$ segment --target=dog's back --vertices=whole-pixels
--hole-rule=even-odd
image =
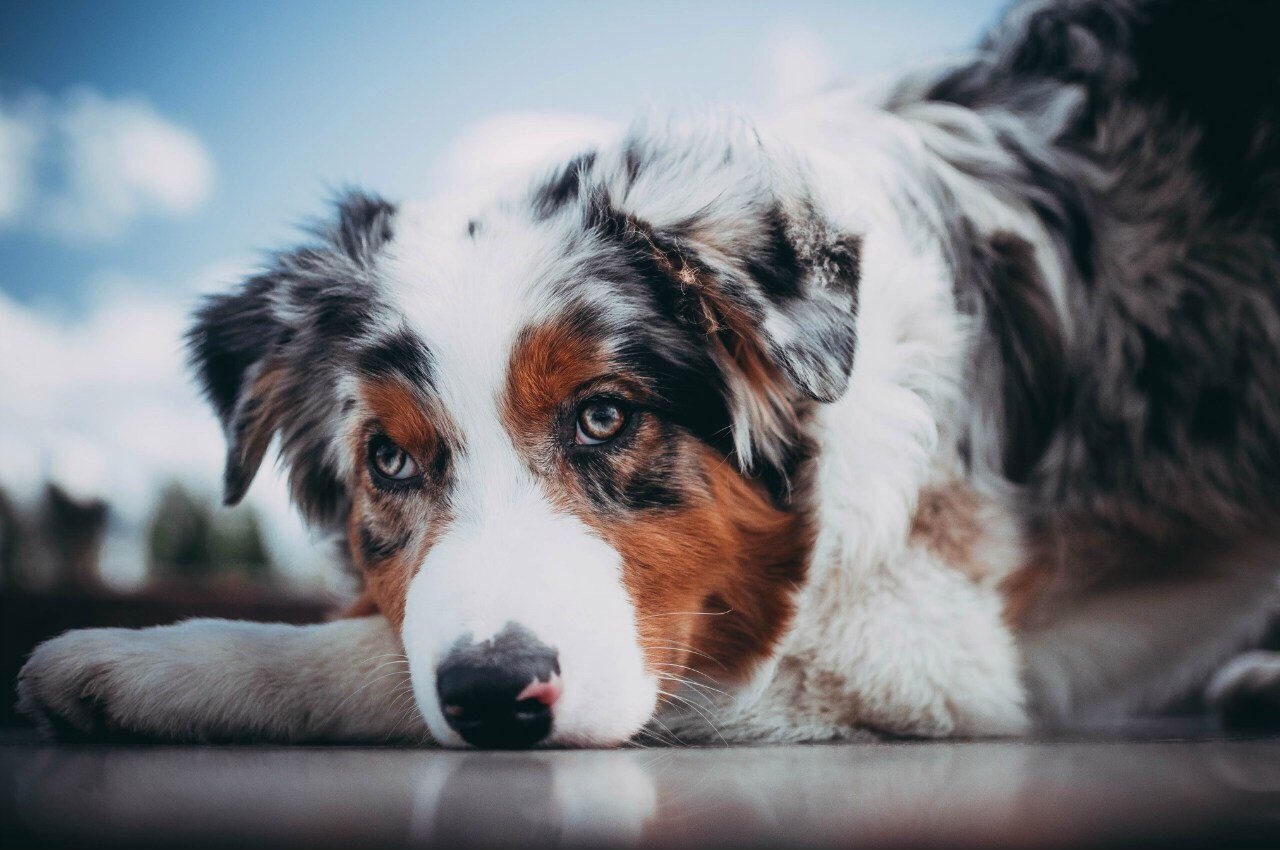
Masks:
[[[1018,167],[999,189],[1038,216],[1063,272],[1064,316],[1034,300],[1043,281],[1007,274],[1004,289],[991,293],[991,263],[1010,262],[1009,256],[957,258],[959,297],[977,313],[999,367],[989,371],[1001,423],[1000,472],[1010,482],[1039,551],[1019,577],[1032,610],[1022,611],[1027,675],[1040,714],[1061,719],[1160,705],[1187,688],[1264,623],[1275,586],[1280,474],[1280,59],[1271,42],[1280,25],[1280,4],[1089,0],[1015,5],[970,62],[904,87],[914,101],[953,105],[981,116]],[[953,165],[989,182],[991,178],[957,157]]]
[[[1015,336],[1012,350],[1033,355],[1005,365],[1007,424],[1004,473],[1033,497],[1043,517],[1065,517],[1160,539],[1198,533],[1216,536],[1270,521],[1280,503],[1280,97],[1280,58],[1271,41],[1280,29],[1280,3],[1089,1],[1021,4],[991,33],[975,60],[934,78],[921,97],[974,110],[998,129],[1000,143],[1021,162],[1023,180],[1003,187],[1035,210],[1054,240],[1065,270],[1071,329],[990,328],[999,337]]]

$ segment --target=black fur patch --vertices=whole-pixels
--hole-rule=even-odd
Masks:
[[[829,266],[830,273],[828,278],[832,285],[840,288],[853,296],[856,311],[856,301],[861,275],[862,249],[862,237],[852,234],[847,234],[834,238],[823,254],[821,262]]]
[[[1019,168],[999,186],[1038,215],[1058,248],[1076,335],[1063,343],[1062,375],[1046,338],[988,328],[1005,382],[995,397],[1017,450],[1005,457],[1008,474],[1023,483],[1027,511],[1172,541],[1192,535],[1227,536],[1272,520],[1280,505],[1280,55],[1271,44],[1280,28],[1280,4],[1081,0],[1018,4],[988,38],[974,59],[911,91],[961,106],[987,122]],[[1043,332],[1045,304],[1011,296],[1007,287],[1020,279],[1022,262],[1006,248],[976,259],[993,286],[977,299],[992,317],[1009,310],[1008,327],[1023,321]]]
[[[532,204],[537,220],[542,220],[553,216],[578,198],[581,189],[583,173],[591,171],[598,154],[594,151],[588,151],[576,157],[558,171],[545,183],[533,191]]]
[[[328,276],[335,271],[323,254],[313,249],[302,249],[290,258],[299,276],[290,279],[289,296],[306,305],[310,320],[303,337],[309,337],[318,355],[332,343],[359,337],[370,330],[373,313],[373,299],[369,290],[359,286],[333,286],[334,280]]]
[[[685,471],[677,461],[678,437],[667,422],[654,423],[662,432],[657,452],[647,454],[639,466],[622,455],[628,451],[630,440],[625,434],[614,444],[597,447],[580,447],[570,455],[570,461],[597,505],[629,512],[676,508],[685,502],[687,481],[681,481]]]
[[[367,265],[377,251],[392,235],[392,221],[396,211],[394,205],[380,198],[357,192],[349,192],[338,202],[339,213],[336,227],[330,231],[330,240],[353,260]]]
[[[357,357],[357,367],[361,373],[370,378],[385,378],[397,375],[407,378],[413,387],[428,388],[432,381],[432,363],[430,352],[418,336],[406,329],[395,333],[362,350]]]
[[[1014,234],[998,233],[986,239],[969,234],[970,274],[957,280],[957,295],[963,309],[980,316],[983,336],[970,380],[993,388],[986,393],[999,399],[1004,429],[1001,438],[1002,472],[1011,482],[1024,483],[1047,447],[1063,410],[1067,352],[1055,306],[1036,265],[1033,246]]]
[[[672,414],[678,422],[718,449],[732,456],[732,432],[725,378],[711,357],[708,335],[741,336],[788,375],[803,394],[829,401],[839,395],[851,369],[856,347],[855,326],[861,254],[861,240],[854,234],[835,234],[812,206],[800,205],[807,218],[791,221],[778,203],[767,208],[760,217],[758,237],[745,242],[738,273],[727,274],[713,270],[700,259],[701,248],[689,236],[699,230],[695,220],[660,231],[617,210],[602,187],[592,187],[582,198],[584,227],[615,247],[616,253],[602,256],[583,273],[615,282],[634,298],[649,303],[652,316],[632,329],[627,343],[641,361],[659,356],[654,371],[683,378],[667,382]],[[779,463],[761,463],[756,471],[781,503],[789,499],[791,478],[809,453],[799,433],[791,437]],[[761,330],[770,311],[782,313],[798,332],[784,344],[774,344]],[[683,340],[673,350],[672,339]],[[805,406],[799,394],[794,403]]]
[[[776,205],[764,215],[763,226],[765,237],[763,250],[753,252],[745,258],[745,270],[748,276],[757,283],[766,297],[775,304],[781,303],[801,296],[803,292],[801,284],[806,272],[801,266],[795,247],[787,231],[788,224],[780,205]]]
[[[407,545],[410,538],[406,535],[387,537],[371,529],[366,525],[361,525],[358,534],[358,542],[365,566],[374,564],[394,555]]]
[[[251,367],[262,361],[285,330],[272,314],[269,297],[280,281],[275,275],[266,274],[249,279],[237,296],[216,296],[208,299],[196,312],[194,325],[187,338],[189,356],[197,372],[197,376],[217,414],[224,422],[229,419],[238,400],[244,379]]]

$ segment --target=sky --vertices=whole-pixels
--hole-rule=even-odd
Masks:
[[[224,289],[253,269],[265,252],[297,242],[300,226],[324,213],[326,200],[343,187],[358,186],[397,201],[425,197],[467,179],[481,179],[537,152],[571,146],[646,109],[692,109],[729,104],[757,112],[845,80],[962,51],[975,42],[1003,5],[991,0],[876,0],[837,2],[519,2],[497,3],[304,2],[60,2],[0,3],[0,487],[29,495],[43,478],[55,478],[77,493],[108,496],[125,526],[137,526],[160,479],[176,477],[213,491],[222,460],[217,423],[200,405],[181,363],[179,336],[197,295]],[[252,496],[272,519],[279,559],[306,562],[312,550],[270,474]]]

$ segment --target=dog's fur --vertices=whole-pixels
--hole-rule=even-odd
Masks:
[[[279,255],[268,271],[203,306],[191,335],[192,358],[228,436],[227,499],[241,498],[275,437],[300,507],[317,526],[343,536],[366,589],[351,618],[304,628],[197,621],[154,630],[75,632],[38,647],[21,678],[21,702],[34,717],[82,731],[105,728],[176,740],[458,740],[434,696],[436,664],[457,641],[492,639],[514,622],[558,649],[565,685],[550,743],[593,746],[630,740],[824,741],[865,734],[1002,735],[1154,711],[1205,685],[1215,669],[1254,640],[1277,603],[1280,489],[1280,81],[1275,4],[1085,0],[1017,5],[971,58],[881,84],[833,92],[769,121],[647,122],[493,202],[473,208],[398,204],[351,194],[315,244]],[[621,400],[632,412],[622,435],[602,448],[574,442],[574,406],[589,396]],[[1275,659],[1255,654],[1228,666],[1209,691],[1217,705],[1278,690]],[[391,439],[423,472],[411,488],[378,483],[364,461],[369,440]]]

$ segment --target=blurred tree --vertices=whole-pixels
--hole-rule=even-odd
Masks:
[[[261,579],[272,571],[258,516],[251,508],[241,507],[231,511],[216,511],[212,503],[193,494],[177,482],[170,482],[161,492],[151,519],[148,537],[149,565],[154,574],[188,578],[208,578],[239,574]]]
[[[109,521],[109,508],[103,500],[77,498],[53,483],[47,483],[41,501],[33,507],[23,506],[0,490],[0,586],[45,591],[53,589],[94,588],[99,585],[99,560]]]
[[[51,548],[56,571],[56,583],[63,587],[92,588],[101,583],[98,571],[100,553],[106,533],[109,514],[108,504],[100,499],[78,499],[55,484],[48,483],[46,488],[41,520],[43,537]]]
[[[211,559],[215,564],[224,563],[254,577],[262,577],[270,571],[270,563],[257,513],[247,506],[224,513],[221,522],[215,522],[211,539]]]
[[[154,571],[186,576],[193,576],[208,572],[210,557],[211,518],[209,510],[194,499],[181,484],[172,481],[160,493],[150,526],[149,539],[149,566]]]
[[[5,492],[0,488],[0,589],[15,588],[21,585],[19,562],[20,539],[22,531],[21,522],[15,507]]]

